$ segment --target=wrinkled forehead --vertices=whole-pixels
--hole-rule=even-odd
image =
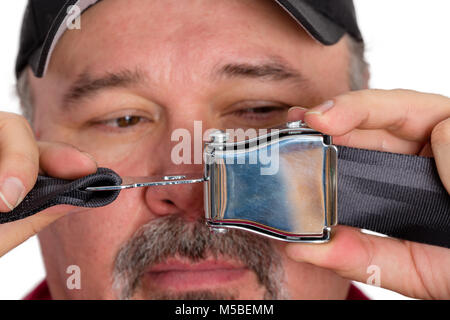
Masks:
[[[308,36],[299,25],[272,0],[228,0],[178,1],[104,0],[84,12],[80,18],[80,29],[75,28],[64,32],[54,49],[49,68],[68,75],[82,73],[88,69],[94,72],[100,69],[106,70],[119,68],[119,64],[129,64],[131,60],[137,65],[150,65],[164,61],[173,66],[177,63],[217,63],[221,56],[233,55],[243,60],[250,59],[264,59],[268,56],[276,56],[284,52],[288,54],[300,54],[305,47],[317,47],[318,51],[322,46]]]

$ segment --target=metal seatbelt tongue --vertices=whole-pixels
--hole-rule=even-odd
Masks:
[[[370,230],[396,238],[435,245],[450,248],[450,196],[442,184],[433,158],[374,151],[338,146],[338,224]]]
[[[122,178],[112,170],[107,168],[98,168],[96,173],[81,178],[76,180],[66,180],[39,175],[36,184],[19,205],[13,211],[6,213],[0,213],[0,224],[11,222],[26,218],[46,209],[58,205],[70,205],[80,207],[92,208],[101,207],[111,204],[117,197],[122,190],[141,187],[149,187],[173,185],[200,183],[205,181],[205,178],[190,174],[171,176],[131,177]]]

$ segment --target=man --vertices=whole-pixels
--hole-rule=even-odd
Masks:
[[[434,156],[443,185],[450,191],[450,171],[446,164],[450,155],[450,100],[442,96],[407,91],[353,90],[367,88],[368,74],[358,49],[361,41],[356,26],[334,24],[335,29],[327,33],[318,25],[308,25],[313,14],[321,11],[310,2],[311,12],[302,22],[307,31],[275,2],[270,0],[211,0],[188,1],[156,0],[105,0],[96,3],[81,15],[81,29],[76,28],[57,34],[58,41],[52,42],[48,63],[32,63],[42,57],[31,54],[20,75],[19,86],[29,123],[19,116],[4,113],[0,115],[1,130],[0,209],[5,212],[16,206],[32,187],[39,171],[51,176],[72,179],[95,172],[98,166],[111,168],[123,176],[149,176],[162,173],[201,172],[201,165],[176,165],[169,161],[174,142],[170,142],[171,133],[180,127],[193,131],[193,121],[202,121],[204,128],[267,128],[290,120],[303,119],[313,128],[334,136],[336,144],[401,153]],[[210,234],[203,222],[202,186],[193,185],[135,190],[122,193],[114,203],[104,208],[87,210],[60,206],[21,221],[0,226],[0,254],[6,252],[38,231],[51,297],[55,299],[173,298],[252,299],[346,299],[351,280],[366,281],[368,265],[378,265],[382,271],[382,286],[416,298],[450,298],[449,249],[368,235],[353,228],[338,226],[331,242],[323,245],[288,244],[240,231],[222,235]],[[80,269],[81,289],[67,287],[67,268],[75,265]],[[333,16],[331,1],[320,1],[321,9]],[[304,1],[290,1],[300,6]],[[352,5],[348,0],[339,5]]]

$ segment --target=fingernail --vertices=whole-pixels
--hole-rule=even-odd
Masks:
[[[303,107],[297,106],[292,106],[288,111],[287,120],[288,122],[302,120],[304,119],[304,114],[307,109]]]
[[[0,198],[9,209],[12,210],[23,200],[25,191],[25,187],[19,178],[11,177],[4,180],[0,187]]]
[[[306,115],[313,114],[318,115],[322,115],[327,111],[331,109],[334,105],[334,101],[333,100],[329,100],[313,108],[309,111],[304,114]]]
[[[308,109],[303,107],[297,106],[291,106],[293,107],[289,108],[288,112],[290,112],[294,110],[300,110],[305,111],[303,110],[308,110]]]

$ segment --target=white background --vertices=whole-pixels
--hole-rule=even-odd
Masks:
[[[367,58],[371,65],[372,80],[371,87],[384,89],[401,88],[412,89],[420,91],[438,93],[450,96],[450,48],[448,31],[450,31],[450,0],[379,0],[375,1],[355,0],[360,24],[367,46]],[[35,236],[0,259],[0,299],[19,299],[46,276]],[[18,112],[18,103],[14,93],[14,85],[15,81],[13,69],[18,43],[21,18],[26,1],[22,0],[0,1],[0,27],[1,37],[0,66],[0,110]],[[403,297],[390,291],[365,285],[360,286],[373,299],[398,299]]]

